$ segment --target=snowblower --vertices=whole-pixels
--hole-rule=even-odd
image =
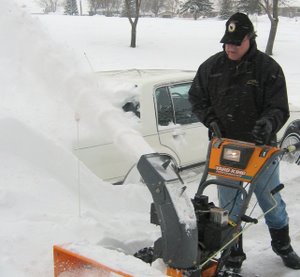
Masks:
[[[300,149],[300,142],[283,149],[223,138],[216,136],[210,142],[205,169],[197,191],[193,199],[190,199],[185,191],[186,187],[181,179],[174,161],[167,155],[156,153],[142,155],[138,163],[137,167],[154,200],[151,206],[150,222],[161,227],[161,237],[155,241],[153,247],[146,247],[137,252],[134,256],[150,264],[161,258],[167,267],[166,276],[181,277],[210,277],[241,276],[240,274],[224,270],[224,264],[229,256],[232,245],[237,243],[238,239],[246,229],[276,207],[277,203],[273,196],[274,206],[257,218],[253,218],[246,213],[256,185],[266,173],[273,172],[279,166],[279,162],[285,154],[294,153]],[[88,268],[98,269],[100,273],[95,276],[135,276],[109,267],[100,261],[94,261],[75,252],[60,246],[54,246],[54,265],[55,277],[59,277],[62,272],[72,272]],[[209,186],[228,186],[228,183],[222,181],[222,177],[237,180],[239,185],[229,185],[242,195],[243,202],[235,221],[231,221],[229,212],[209,201],[208,197],[203,192]],[[282,184],[270,192],[272,196],[283,188]],[[242,227],[243,222],[248,225]],[[216,128],[215,133],[219,133]]]

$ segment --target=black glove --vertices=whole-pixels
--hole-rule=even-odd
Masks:
[[[258,120],[255,125],[252,131],[252,134],[256,143],[259,144],[266,144],[270,143],[271,135],[273,128],[273,126],[272,121],[266,118],[261,118],[263,119]]]

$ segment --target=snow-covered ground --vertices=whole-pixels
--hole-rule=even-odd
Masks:
[[[57,15],[30,15],[11,0],[0,0],[0,82],[1,86],[0,117],[0,216],[1,220],[0,237],[0,276],[17,277],[53,277],[52,248],[53,244],[72,243],[83,246],[89,245],[89,254],[99,256],[112,266],[121,267],[137,276],[163,276],[164,265],[159,260],[151,267],[130,256],[125,256],[122,251],[131,254],[140,248],[151,244],[160,234],[160,230],[149,223],[150,192],[141,184],[130,184],[123,186],[113,186],[98,179],[74,157],[71,150],[72,144],[76,140],[78,123],[82,132],[90,132],[96,128],[114,136],[116,128],[123,129],[127,119],[107,99],[106,92],[100,97],[102,92],[91,71],[128,68],[169,68],[196,69],[201,62],[221,48],[219,42],[226,22],[213,19],[202,20],[160,19],[141,18],[138,24],[137,49],[130,48],[130,24],[126,18],[84,17],[73,17]],[[244,267],[245,276],[282,277],[296,277],[297,273],[282,266],[281,260],[272,253],[270,241],[265,224],[261,222],[246,233],[245,247],[248,257]],[[300,106],[300,58],[298,54],[300,43],[299,32],[300,22],[290,18],[281,18],[274,50],[274,58],[283,66],[288,84],[290,102]],[[282,181],[287,185],[283,193],[289,211],[291,234],[294,248],[300,253],[300,220],[298,214],[300,210],[299,167],[282,164]],[[258,33],[258,47],[264,50],[269,30],[269,23],[266,17],[252,17]],[[148,145],[143,144],[142,138],[135,134],[126,145],[140,144],[146,154],[149,150]],[[104,123],[99,119],[107,110],[110,116]],[[188,191],[192,196],[196,187],[192,184]],[[127,152],[136,152],[133,146]]]

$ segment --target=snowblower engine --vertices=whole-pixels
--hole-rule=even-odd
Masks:
[[[215,206],[213,202],[209,203],[208,200],[208,196],[204,195],[197,196],[192,200],[195,208],[196,218],[197,218],[198,238],[199,246],[202,251],[202,255],[201,260],[205,259],[213,252],[218,250],[231,239],[235,230],[235,225],[229,221],[229,215],[228,211],[221,208]]]
[[[233,227],[235,226],[234,223],[229,221],[229,215],[227,210],[220,208],[215,206],[213,202],[208,202],[209,198],[205,195],[196,196],[192,201],[194,206],[197,222],[198,236],[198,240],[199,246],[202,251],[202,258],[204,259],[213,252],[218,250],[232,238]],[[150,222],[156,225],[160,225],[160,221],[156,211],[155,205],[153,202],[151,205],[151,217]],[[203,255],[206,253],[208,255]]]

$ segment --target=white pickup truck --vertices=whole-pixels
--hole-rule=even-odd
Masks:
[[[206,127],[198,121],[196,117],[192,114],[190,104],[188,100],[188,92],[196,72],[194,71],[176,70],[138,70],[135,69],[131,70],[126,70],[102,72],[96,73],[102,81],[106,79],[116,81],[120,83],[132,84],[132,88],[136,90],[135,94],[124,96],[122,104],[124,112],[131,112],[136,116],[137,122],[135,126],[136,130],[141,133],[146,142],[157,152],[164,153],[173,157],[177,163],[179,170],[187,172],[190,169],[194,169],[205,163],[208,140],[208,132]],[[74,148],[75,155],[93,172],[102,179],[112,183],[122,183],[134,165],[124,154],[120,152],[117,146],[107,139],[102,141],[95,139],[79,141]],[[279,133],[278,138],[280,138],[279,145],[288,145],[300,141],[300,108],[291,107],[291,116],[289,121]],[[294,162],[300,163],[299,152],[294,155]]]

